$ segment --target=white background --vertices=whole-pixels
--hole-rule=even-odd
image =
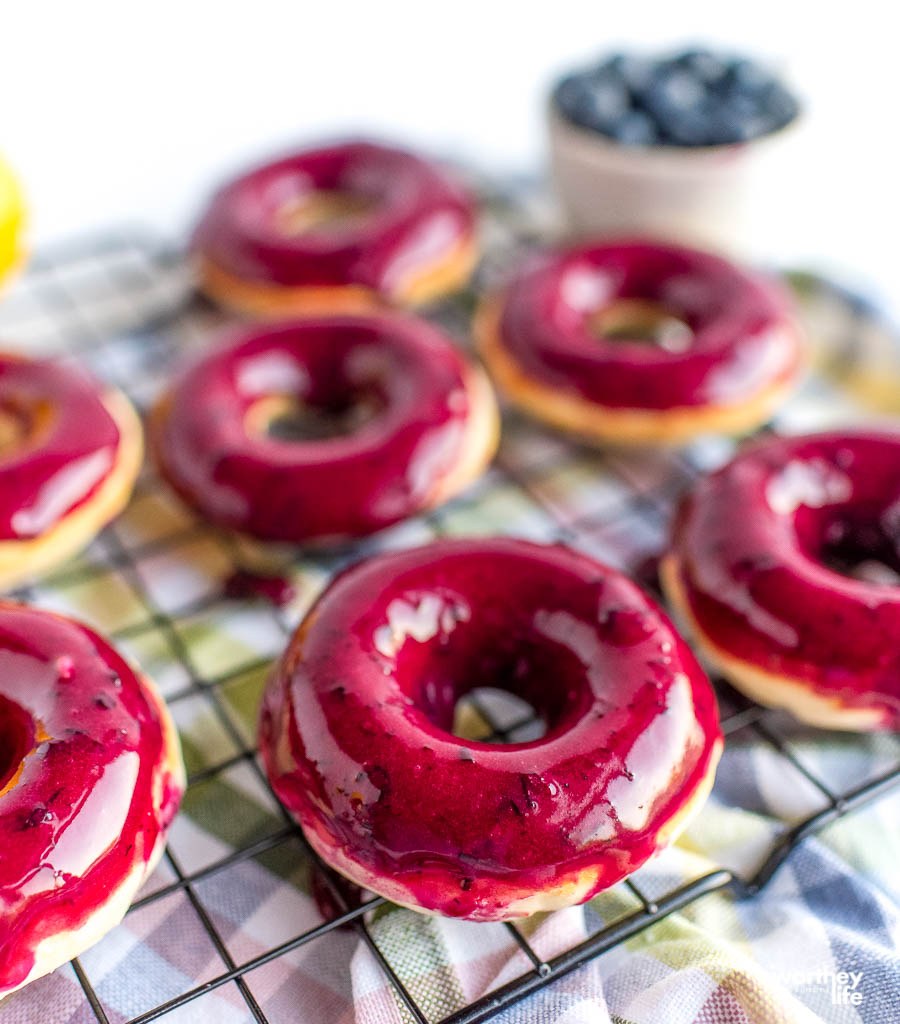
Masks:
[[[541,101],[557,73],[617,44],[648,49],[701,40],[768,56],[785,66],[811,107],[809,126],[778,196],[773,194],[773,256],[836,270],[889,299],[899,279],[897,186],[900,175],[897,104],[900,60],[887,2],[808,3],[680,0],[583,2],[577,0],[414,2],[196,2],[26,2],[0,4],[0,147],[28,184],[34,238],[39,244],[126,220],[180,238],[211,187],[231,171],[295,143],[361,131],[477,162],[492,171],[538,171],[545,159]]]

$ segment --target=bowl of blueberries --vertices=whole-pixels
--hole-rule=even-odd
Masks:
[[[797,97],[777,73],[761,61],[696,46],[658,57],[617,52],[586,68],[566,74],[552,89],[549,106],[549,126],[554,180],[575,233],[646,233],[733,252],[742,248],[742,235],[759,169],[782,151],[782,141],[791,137],[802,115]]]

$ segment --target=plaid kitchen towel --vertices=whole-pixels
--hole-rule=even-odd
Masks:
[[[608,950],[568,973],[561,970],[569,950],[626,922],[646,921],[688,882],[709,878],[712,890],[733,874],[748,879],[793,827],[836,806],[835,797],[897,768],[900,748],[894,736],[860,737],[804,729],[778,713],[758,713],[724,688],[721,699],[729,737],[712,798],[676,846],[624,883],[585,905],[508,926],[428,918],[377,900],[337,928],[326,923],[341,912],[298,834],[269,792],[254,751],[255,714],[268,665],[314,597],[342,565],[376,551],[447,535],[499,533],[565,542],[630,572],[663,546],[673,505],[698,474],[723,462],[731,444],[711,438],[682,452],[605,453],[577,446],[514,415],[507,415],[499,458],[481,481],[451,504],[348,549],[282,561],[297,595],[285,609],[227,597],[223,584],[236,564],[254,556],[200,522],[147,470],[127,511],[80,557],[21,594],[30,602],[80,617],[108,635],[163,688],[182,736],[191,783],[163,862],[122,924],[76,962],[29,986],[0,1006],[0,1024],[84,1024],[160,1020],[168,1024],[388,1024],[442,1020],[514,982],[551,982],[500,1012],[497,1021],[550,1024],[767,1024],[773,1022],[900,1023],[899,798],[889,794],[801,842],[758,895],[740,899],[730,888],[711,891],[644,929],[628,926]],[[125,388],[145,408],[183,353],[203,344],[218,315],[188,298],[182,262],[132,234],[101,239],[44,257],[0,308],[2,336],[30,351],[64,351]],[[779,416],[778,428],[793,431],[898,412],[894,336],[867,305],[809,277],[796,279],[818,358],[803,391]],[[546,230],[541,208],[498,196],[488,221],[486,274]],[[535,725],[514,702],[486,697],[468,709],[468,728],[517,740],[533,737]],[[471,296],[439,311],[464,344]]]

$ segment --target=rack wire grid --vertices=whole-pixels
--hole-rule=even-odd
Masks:
[[[162,865],[128,913],[149,916],[155,944],[193,951],[176,975],[162,982],[119,930],[41,984],[43,1005],[66,1005],[67,1020],[146,1024],[157,1019],[200,1020],[203,1000],[225,995],[238,1020],[285,1021],[259,981],[268,967],[314,945],[331,942],[334,971],[348,971],[349,939],[368,948],[412,1022],[438,1024],[413,982],[402,974],[372,923],[386,901],[372,894],[359,895],[313,855],[301,832],[270,793],[255,747],[255,709],[266,671],[315,595],[339,567],[376,551],[448,534],[501,532],[567,543],[630,571],[662,547],[672,506],[699,473],[724,460],[732,446],[722,440],[671,452],[606,453],[575,445],[507,412],[500,453],[484,480],[447,506],[348,548],[282,556],[299,594],[288,608],[229,597],[223,583],[249,553],[182,507],[148,466],[140,479],[128,511],[98,537],[85,554],[15,597],[83,618],[104,632],[158,681],[180,728],[189,772],[189,787]],[[185,354],[202,347],[223,317],[194,295],[183,255],[132,229],[40,253],[0,307],[0,336],[18,349],[75,359],[126,391],[143,413]],[[521,950],[522,973],[475,1001],[439,1016],[442,1024],[477,1024],[707,894],[728,889],[740,899],[758,892],[800,841],[900,783],[900,749],[892,736],[843,737],[839,741],[865,753],[877,770],[848,786],[811,766],[820,734],[801,728],[717,682],[727,746],[751,744],[784,763],[784,786],[807,790],[809,811],[776,824],[753,870],[742,874],[721,864],[673,884],[673,875],[638,873],[617,886],[619,914],[593,920],[585,939],[545,960],[516,923],[471,927],[505,929],[504,941]],[[225,919],[221,901],[245,884],[250,864],[256,877],[269,874],[320,897],[315,910],[308,896],[294,921],[289,898],[277,924],[248,940]],[[486,275],[542,234],[545,221],[540,202],[494,195],[488,203]],[[806,305],[846,351],[851,339],[873,329],[874,315],[863,304],[805,281]],[[503,742],[540,734],[533,716],[485,692],[468,703],[477,736]],[[784,414],[794,427],[835,397],[827,381],[815,377]],[[444,305],[435,314],[465,343],[471,294]],[[294,988],[294,998],[321,999],[307,972]]]

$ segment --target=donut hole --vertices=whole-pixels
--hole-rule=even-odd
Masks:
[[[325,440],[353,435],[379,416],[384,408],[383,398],[372,390],[335,396],[328,401],[314,402],[304,401],[294,395],[270,395],[257,400],[247,411],[244,427],[251,436],[263,436],[276,441],[298,443]]]
[[[0,796],[14,786],[18,778],[24,759],[33,748],[35,739],[35,728],[33,719],[21,706],[0,694]]]
[[[802,509],[797,519],[797,530],[801,545],[808,554],[833,572],[864,582],[893,585],[900,585],[900,523],[893,522],[892,517],[873,505],[845,505],[816,510]]]
[[[50,403],[43,401],[28,401],[10,396],[0,399],[0,459],[8,458],[39,442],[52,423],[53,413]]]
[[[275,217],[276,224],[281,234],[293,238],[319,231],[338,233],[356,229],[365,223],[375,211],[377,204],[373,198],[358,193],[336,189],[318,189],[295,196],[280,204],[276,210]]]
[[[694,334],[690,325],[661,303],[642,299],[620,299],[591,314],[588,320],[589,331],[597,338],[606,341],[618,341],[648,344],[675,353],[687,351],[691,346]]]
[[[584,663],[569,649],[536,633],[528,622],[519,625],[504,623],[503,629],[484,631],[469,623],[457,623],[451,634],[424,644],[404,644],[397,656],[396,678],[402,690],[433,725],[450,734],[472,739],[487,739],[497,743],[527,742],[566,728],[583,716],[592,701]],[[486,720],[485,712],[502,729],[495,733]],[[424,603],[416,610],[420,617]]]
[[[464,739],[499,743],[532,741],[540,738],[546,734],[547,724],[533,705],[522,697],[507,690],[484,686],[479,686],[460,697],[454,704],[452,734]]]

